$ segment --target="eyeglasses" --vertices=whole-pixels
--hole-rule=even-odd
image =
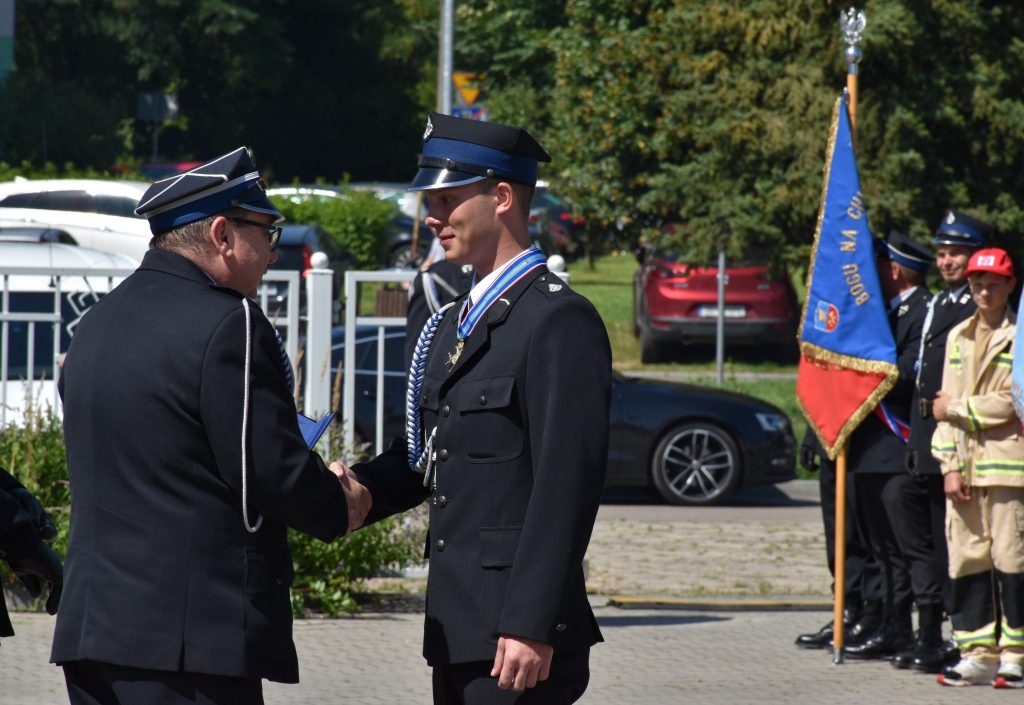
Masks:
[[[272,251],[276,249],[282,230],[280,226],[260,222],[238,217],[227,217],[231,222],[256,227],[266,231],[270,243],[270,247]]]

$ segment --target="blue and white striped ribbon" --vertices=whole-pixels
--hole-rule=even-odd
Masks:
[[[481,297],[479,301],[471,305],[469,296],[465,300],[459,317],[458,336],[459,340],[466,340],[472,332],[476,325],[484,316],[491,305],[528,273],[534,269],[545,264],[546,259],[542,251],[535,247],[531,247],[509,262],[505,270]]]

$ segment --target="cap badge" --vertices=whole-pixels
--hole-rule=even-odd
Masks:
[[[423,137],[423,140],[426,141],[431,135],[433,131],[434,127],[431,120],[429,116],[428,117]]]
[[[953,224],[955,221],[955,217],[954,215],[952,212],[948,213],[945,220],[946,224]],[[428,125],[428,130],[429,128],[429,123]]]

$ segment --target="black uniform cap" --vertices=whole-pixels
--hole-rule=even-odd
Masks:
[[[429,115],[424,136],[423,152],[418,163],[419,169],[408,190],[415,191],[454,187],[490,178],[496,178],[531,185],[536,185],[538,161],[549,162],[552,158],[524,128],[453,117],[432,111]]]
[[[891,230],[886,242],[890,259],[910,269],[921,272],[926,272],[934,260],[934,255],[927,248],[900,231]]]

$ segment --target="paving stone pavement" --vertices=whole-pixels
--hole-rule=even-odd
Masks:
[[[790,483],[787,499],[776,506],[742,502],[719,508],[602,505],[588,557],[589,584],[599,592],[591,598],[606,640],[592,651],[592,680],[582,705],[661,705],[673,703],[741,704],[746,703],[852,704],[967,703],[1006,699],[1013,692],[981,687],[955,689],[939,687],[932,676],[896,671],[884,662],[832,664],[830,651],[801,651],[792,644],[797,633],[815,630],[830,617],[826,612],[758,611],[695,611],[672,609],[625,609],[609,606],[606,595],[758,598],[806,596],[828,597],[828,580],[820,531],[820,512],[812,497],[815,482]],[[295,628],[301,683],[296,685],[265,684],[267,705],[374,704],[427,705],[431,702],[429,670],[420,656],[422,614],[407,611],[366,613],[349,619],[297,621]],[[14,613],[15,636],[0,645],[0,705],[53,705],[67,702],[60,669],[47,664],[54,618],[42,614]]]

